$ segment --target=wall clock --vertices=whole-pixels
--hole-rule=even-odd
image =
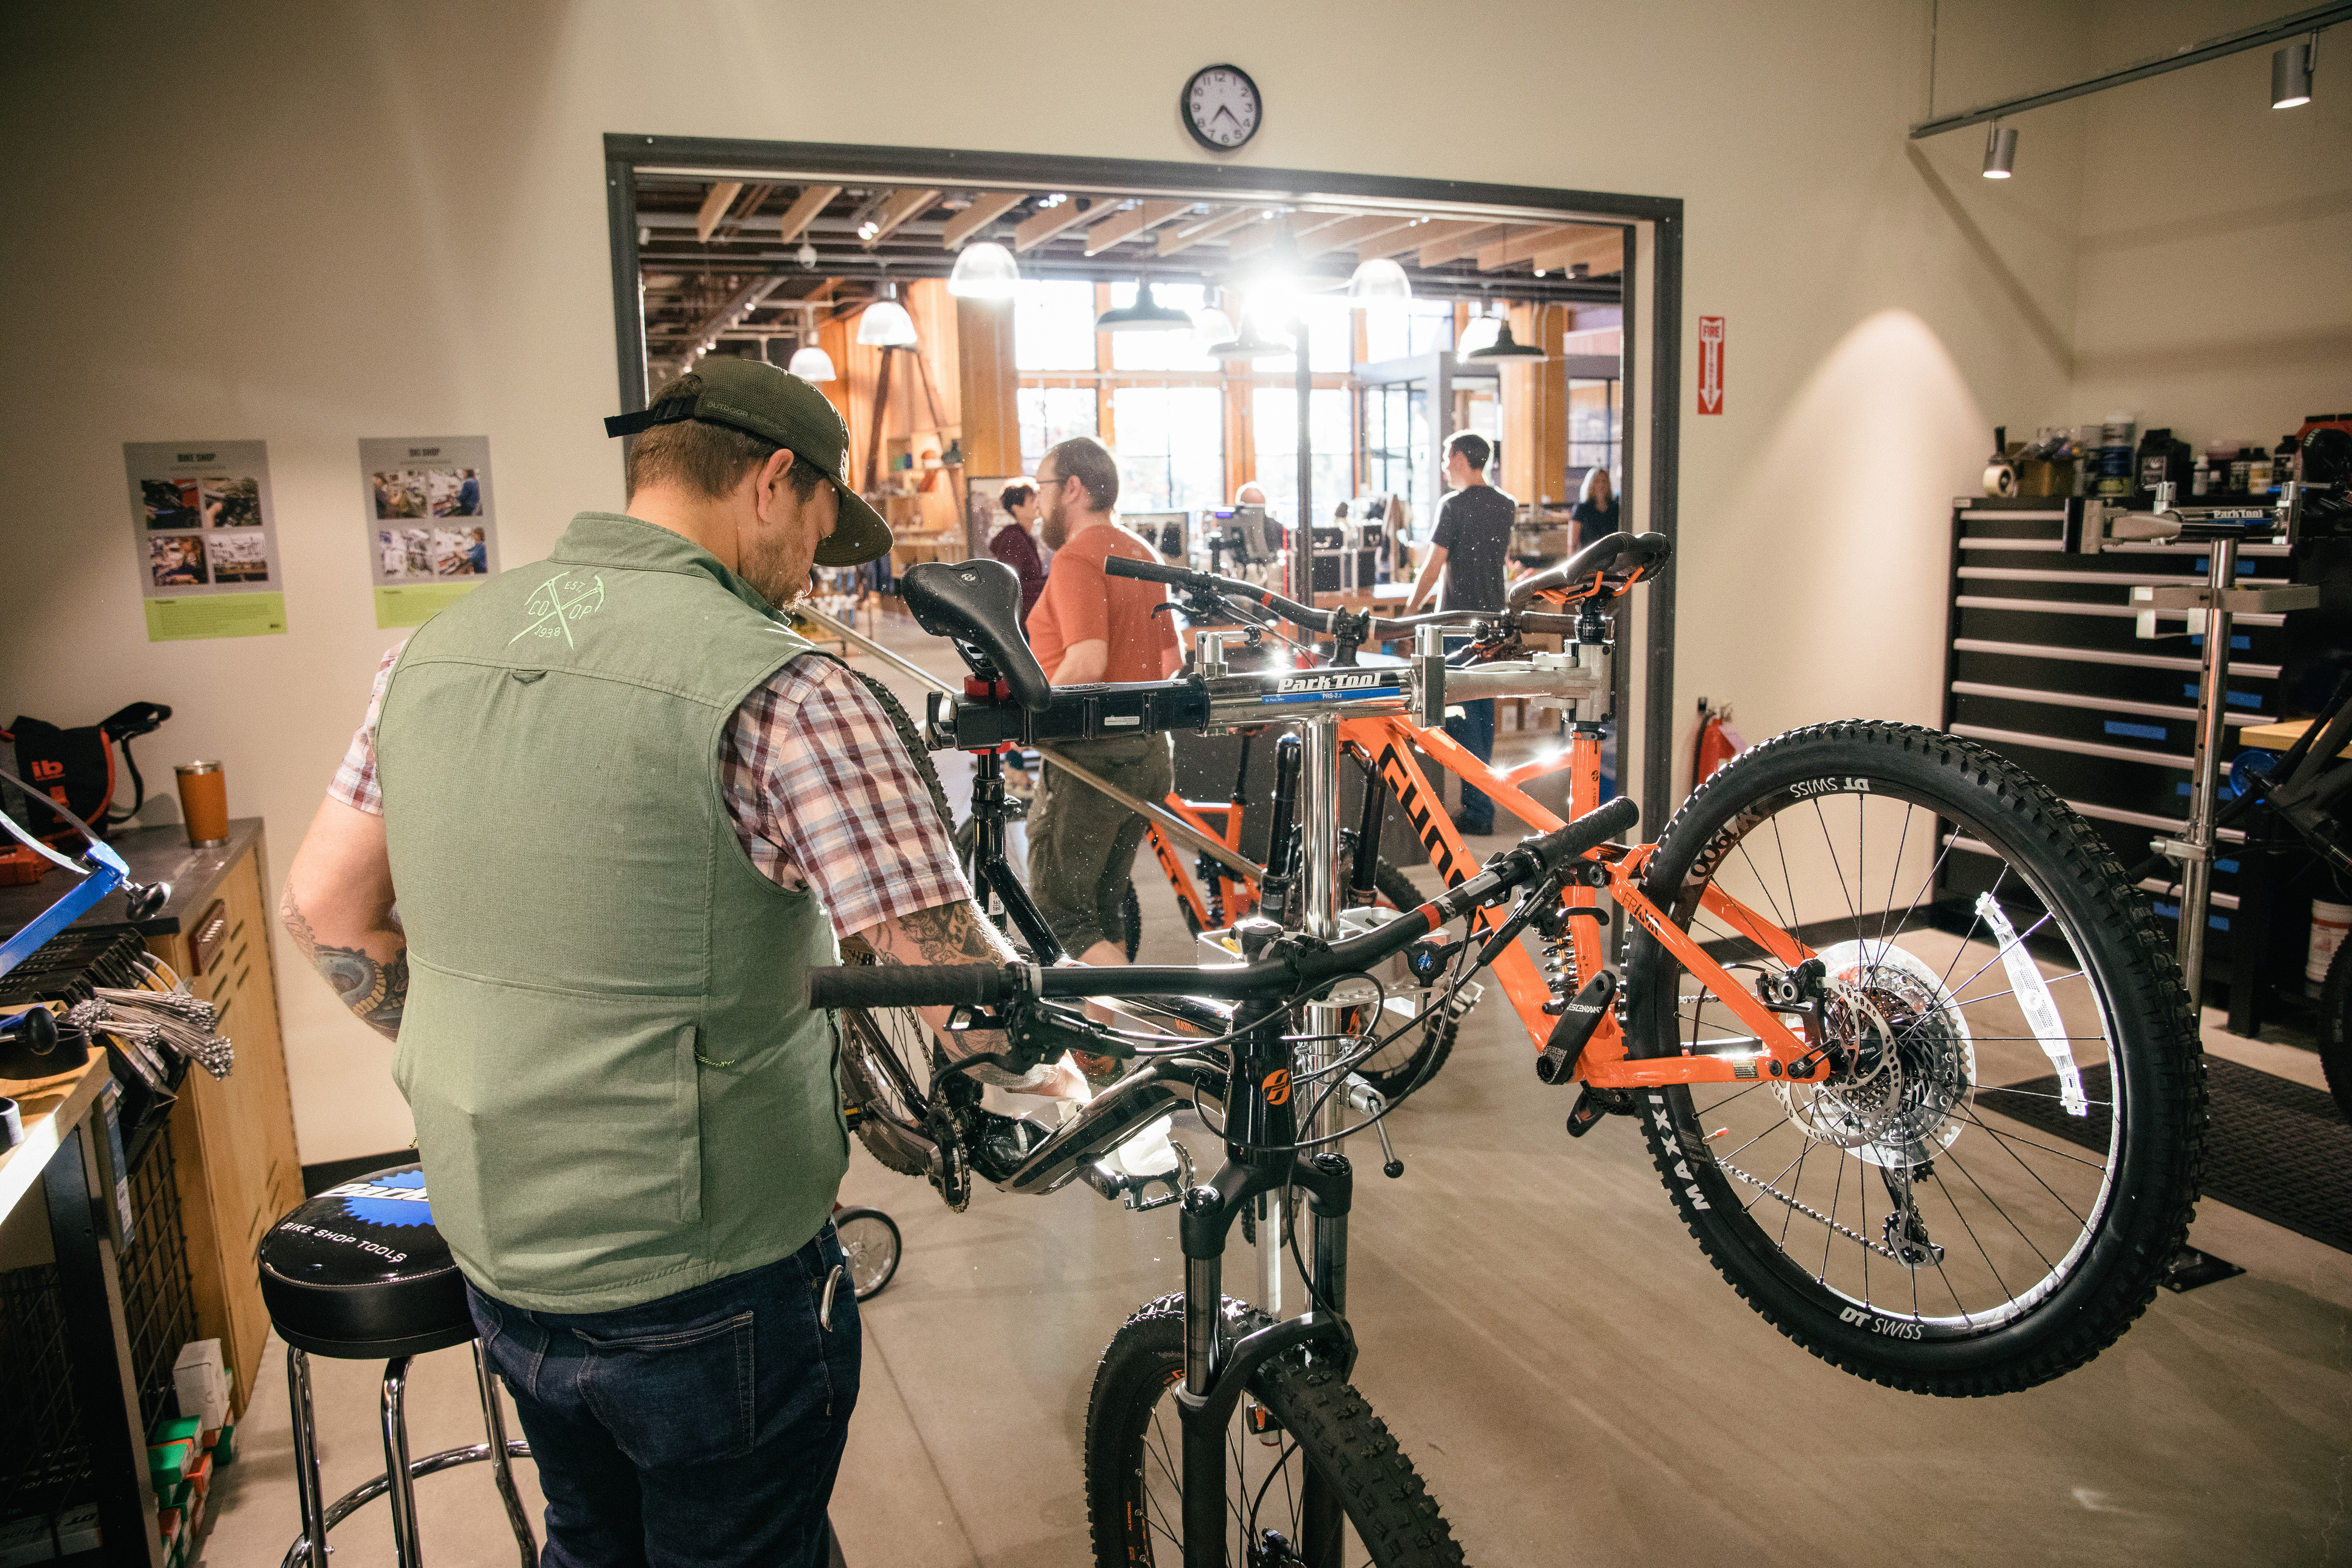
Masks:
[[[1180,98],[1180,112],[1187,131],[1204,147],[1216,152],[1234,151],[1248,141],[1260,127],[1263,104],[1258,88],[1246,73],[1228,63],[1204,67],[1188,80]]]

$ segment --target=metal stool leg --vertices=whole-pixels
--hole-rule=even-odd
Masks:
[[[400,1568],[421,1568],[421,1551],[404,1419],[405,1383],[411,1358],[404,1354],[386,1362],[382,1396],[383,1438],[386,1462],[385,1473],[394,1539],[395,1560]]]
[[[304,1351],[289,1344],[287,1363],[290,1421],[293,1439],[299,1508],[303,1531],[302,1561],[306,1568],[328,1568],[327,1535],[308,1358]]]
[[[495,1480],[520,1551],[521,1568],[536,1568],[539,1551],[511,1473],[502,1408],[496,1378],[488,1368],[478,1338],[471,1345],[482,1401],[489,1454]]]

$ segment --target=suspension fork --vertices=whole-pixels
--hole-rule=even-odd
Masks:
[[[1182,1384],[1176,1393],[1182,1435],[1185,1568],[1224,1568],[1229,1510],[1226,1491],[1227,1427],[1251,1378],[1268,1359],[1310,1342],[1351,1370],[1356,1351],[1344,1314],[1347,1221],[1353,1194],[1349,1163],[1336,1154],[1308,1155],[1288,1148],[1297,1138],[1297,1089],[1291,1081],[1291,1049],[1282,1038],[1285,1009],[1251,1003],[1241,1009],[1227,1097],[1230,1134],[1226,1162],[1211,1183],[1188,1192],[1179,1229],[1185,1260],[1185,1356]],[[1268,1325],[1229,1344],[1222,1339],[1222,1260],[1228,1238],[1244,1207],[1289,1184],[1306,1191],[1312,1220],[1317,1306],[1298,1318]],[[1316,1565],[1336,1564],[1343,1514],[1337,1495],[1309,1466],[1302,1508],[1306,1559]]]

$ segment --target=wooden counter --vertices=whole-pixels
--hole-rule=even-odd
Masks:
[[[180,974],[192,992],[216,1004],[219,1031],[233,1040],[236,1061],[228,1078],[217,1082],[200,1070],[190,1071],[170,1116],[197,1337],[222,1340],[234,1408],[242,1413],[258,1371],[268,1322],[259,1293],[255,1251],[265,1229],[303,1197],[272,964],[273,921],[262,862],[262,821],[233,821],[228,843],[215,850],[192,850],[179,825],[123,832],[110,841],[139,881],[169,880],[173,895],[157,913],[136,925],[151,951]],[[60,894],[63,873],[36,884],[0,889],[0,932],[19,928]],[[76,926],[126,925],[120,894],[100,902]],[[200,943],[206,961],[197,969],[192,949]]]
[[[2297,719],[2242,727],[2236,732],[2236,738],[2243,746],[2284,752],[2294,745],[2308,731],[2314,720]],[[2352,758],[2352,739],[2348,741],[2338,756]]]

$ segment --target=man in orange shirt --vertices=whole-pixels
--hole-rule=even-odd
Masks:
[[[1172,615],[1152,613],[1167,599],[1164,586],[1107,575],[1103,563],[1109,555],[1155,562],[1154,551],[1111,516],[1120,488],[1117,461],[1097,440],[1081,436],[1060,443],[1045,455],[1035,476],[1043,540],[1055,553],[1044,593],[1026,620],[1027,635],[1040,664],[1055,686],[1159,680],[1173,674],[1182,663]],[[1030,827],[1032,894],[1066,949],[1090,964],[1126,962],[1124,904],[1136,854],[1148,827],[1144,819],[1048,763],[1042,805]],[[1061,748],[1089,770],[1136,797],[1158,801],[1173,788],[1169,737],[1160,734],[1066,744]]]

